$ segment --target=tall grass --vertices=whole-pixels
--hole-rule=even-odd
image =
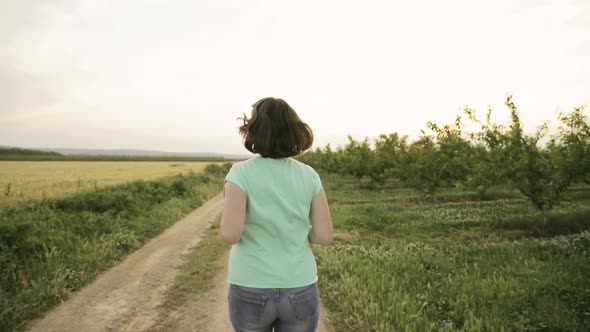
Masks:
[[[364,190],[347,179],[326,176],[323,181],[330,199],[336,233],[335,246],[313,248],[317,255],[322,299],[333,314],[336,331],[372,331],[379,332],[402,331],[588,331],[590,324],[590,201],[584,192],[590,192],[588,187],[579,188],[567,195],[564,203],[559,206],[552,224],[542,226],[542,215],[518,196],[478,201],[470,193],[453,190],[447,191],[451,197],[425,200],[406,197],[404,190],[392,186],[378,191]]]
[[[92,280],[100,273],[120,260],[179,219],[179,218],[221,191],[222,180],[229,166],[210,165],[201,173],[192,173],[151,181],[140,180],[57,199],[31,200],[12,206],[0,206],[0,330],[5,331],[23,328],[28,321],[35,318]]]

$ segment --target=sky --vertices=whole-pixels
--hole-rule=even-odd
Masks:
[[[394,132],[416,136],[428,121],[443,123],[452,121],[465,104],[483,113],[491,105],[498,123],[509,119],[503,102],[508,92],[513,95],[526,129],[532,130],[546,120],[555,121],[559,111],[570,111],[574,106],[590,104],[590,0],[447,0],[385,1],[177,0],[0,0],[0,146],[118,149],[142,149],[183,152],[247,153],[238,134],[239,116],[250,112],[252,103],[269,95],[285,99],[315,132],[315,146],[344,144],[347,134],[359,139]]]

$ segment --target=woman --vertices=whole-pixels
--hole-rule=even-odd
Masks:
[[[242,125],[239,130],[244,139],[244,145],[250,152],[261,155],[234,164],[225,178],[223,212],[220,233],[223,240],[233,245],[230,253],[228,269],[229,290],[228,295],[230,318],[235,331],[265,332],[307,332],[315,331],[319,317],[319,293],[317,285],[317,265],[309,243],[328,245],[332,243],[333,229],[327,200],[319,176],[311,167],[291,158],[303,152],[313,144],[313,134],[308,125],[302,121],[291,107],[283,99],[265,98],[254,103],[250,119],[244,116]]]

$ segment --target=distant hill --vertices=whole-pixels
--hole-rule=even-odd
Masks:
[[[210,160],[238,160],[250,158],[251,156],[245,155],[210,153],[191,153],[130,149],[91,149],[69,148],[20,148],[16,147],[0,146],[0,160],[127,160],[131,161],[136,160]]]
[[[101,156],[105,155],[114,156],[169,156],[192,157],[207,157],[231,159],[242,159],[250,157],[245,155],[210,153],[197,153],[175,152],[158,151],[154,150],[124,149],[90,149],[68,148],[36,148],[36,150],[57,152],[64,155],[78,155]]]
[[[16,156],[20,155],[25,156],[33,156],[37,155],[44,156],[61,156],[61,154],[57,152],[53,151],[48,151],[29,149],[10,147],[0,146],[0,155],[5,156]]]

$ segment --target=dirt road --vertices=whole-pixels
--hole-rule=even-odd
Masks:
[[[158,316],[157,309],[165,290],[174,280],[178,272],[175,268],[181,261],[181,256],[198,243],[208,226],[220,212],[222,207],[222,195],[217,195],[171,227],[126,258],[123,262],[102,274],[94,282],[75,294],[67,301],[54,309],[43,318],[34,323],[29,331],[73,331],[77,332],[106,331],[140,331],[149,328]]]
[[[173,282],[178,273],[177,267],[182,261],[182,257],[194,247],[212,222],[222,209],[222,195],[213,198],[126,258],[123,262],[100,275],[95,281],[75,294],[67,301],[58,306],[42,318],[32,323],[29,331],[89,332],[98,331],[144,331],[157,328],[162,322],[158,322],[159,308],[164,292]],[[216,277],[215,286],[204,295],[186,304],[167,318],[175,320],[173,331],[232,332],[227,311],[227,296],[226,269]],[[320,332],[329,332],[322,321]]]

